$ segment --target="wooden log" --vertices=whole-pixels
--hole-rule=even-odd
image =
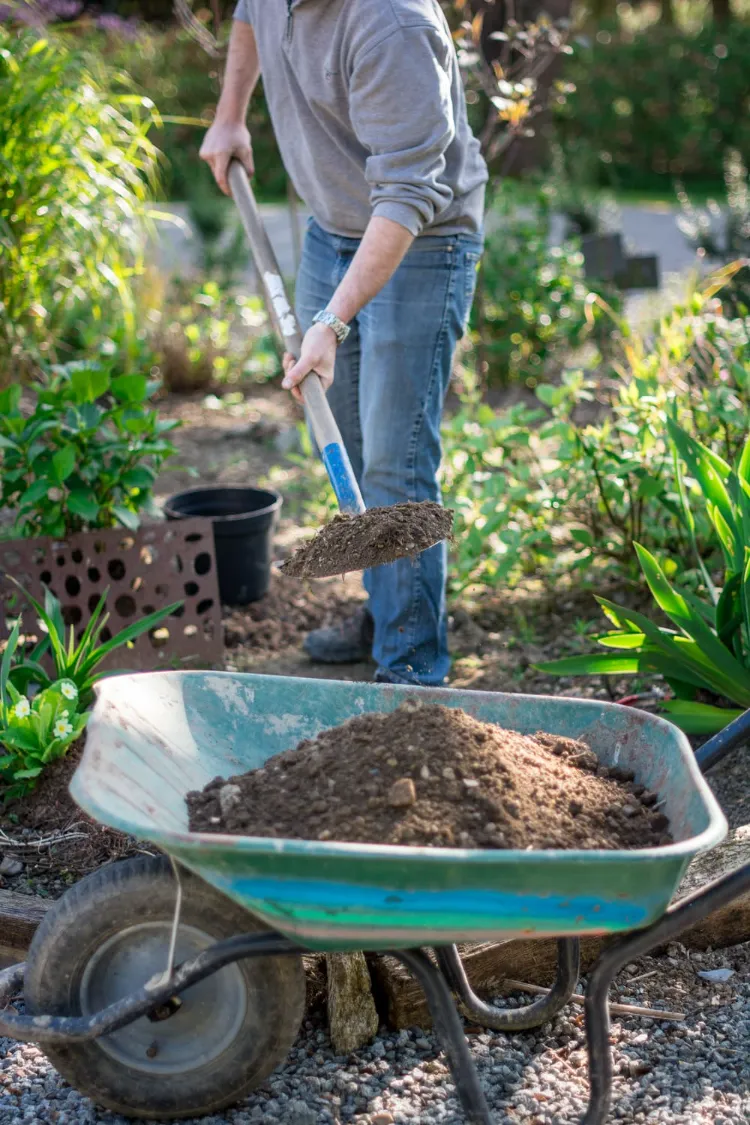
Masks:
[[[34,933],[50,905],[49,901],[33,896],[29,896],[6,890],[0,888],[0,968],[23,960]]]
[[[363,953],[333,953],[326,955],[327,983],[327,1004],[329,1031],[334,1051],[339,1055],[347,1055],[369,1043],[377,1033],[379,1021],[373,997],[369,969]]]
[[[550,986],[554,979],[557,960],[557,945],[554,939],[524,940],[459,946],[468,978],[475,992],[485,1000],[502,995],[505,979],[511,978],[545,986]],[[424,995],[420,987],[400,962],[386,955],[372,958],[371,969],[376,995],[388,1026],[397,1029],[415,1027],[430,1028],[431,1020]],[[601,947],[601,939],[593,938],[582,941],[582,963],[584,971],[594,963]]]
[[[557,955],[554,939],[532,940],[515,940],[462,947],[461,952],[469,980],[475,992],[484,1000],[496,998],[503,994],[505,980],[518,980],[549,988],[554,978]],[[429,1012],[421,989],[400,963],[385,955],[371,959],[371,970],[377,997],[387,1023],[394,1029],[432,1026]],[[703,951],[709,948],[724,948],[750,941],[750,895],[746,895],[711,915],[676,938],[687,949]],[[676,897],[681,898],[750,861],[750,824],[732,831],[725,842],[717,848],[696,858],[688,871]],[[586,972],[596,960],[606,939],[593,937],[582,940],[582,972]]]

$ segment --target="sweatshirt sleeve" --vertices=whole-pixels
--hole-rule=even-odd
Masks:
[[[235,8],[233,15],[233,19],[250,24],[253,23],[250,0],[239,0]]]
[[[372,214],[394,220],[416,236],[449,206],[454,194],[444,179],[445,153],[456,132],[451,99],[450,54],[453,48],[435,29],[426,25],[400,29],[353,61],[349,93],[351,122],[358,139],[369,152],[365,172],[371,195]]]

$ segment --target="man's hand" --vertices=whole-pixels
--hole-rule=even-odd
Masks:
[[[255,171],[249,131],[243,123],[226,123],[216,120],[206,133],[199,155],[209,166],[220,189],[227,195],[231,195],[228,180],[228,171],[231,160],[236,158],[244,167],[251,178]]]
[[[303,402],[299,385],[311,371],[315,371],[320,377],[325,392],[333,383],[337,343],[336,335],[329,326],[319,323],[313,325],[305,335],[299,360],[295,361],[288,353],[284,355],[283,364],[285,375],[281,387],[291,390],[296,400]]]

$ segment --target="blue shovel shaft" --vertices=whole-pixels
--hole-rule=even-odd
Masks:
[[[238,208],[261,280],[270,316],[287,352],[296,357],[301,353],[302,335],[299,324],[288,299],[275,255],[263,223],[244,167],[238,161],[232,161],[228,175],[233,198]],[[343,514],[354,515],[365,512],[365,505],[340,433],[326,398],[320,378],[312,371],[305,379],[300,388],[312,430],[340,508]]]

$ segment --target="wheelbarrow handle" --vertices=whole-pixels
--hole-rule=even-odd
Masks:
[[[289,302],[280,270],[245,169],[237,160],[230,163],[228,178],[233,198],[239,210],[261,281],[269,316],[286,351],[296,358],[301,353],[302,333],[298,320]],[[353,515],[365,512],[365,506],[344,444],[318,375],[312,371],[301,384],[301,392],[317,445],[342,512]]]
[[[702,746],[696,753],[696,760],[700,768],[704,773],[720,762],[729,752],[742,743],[750,740],[750,708],[731,722],[722,730]]]

